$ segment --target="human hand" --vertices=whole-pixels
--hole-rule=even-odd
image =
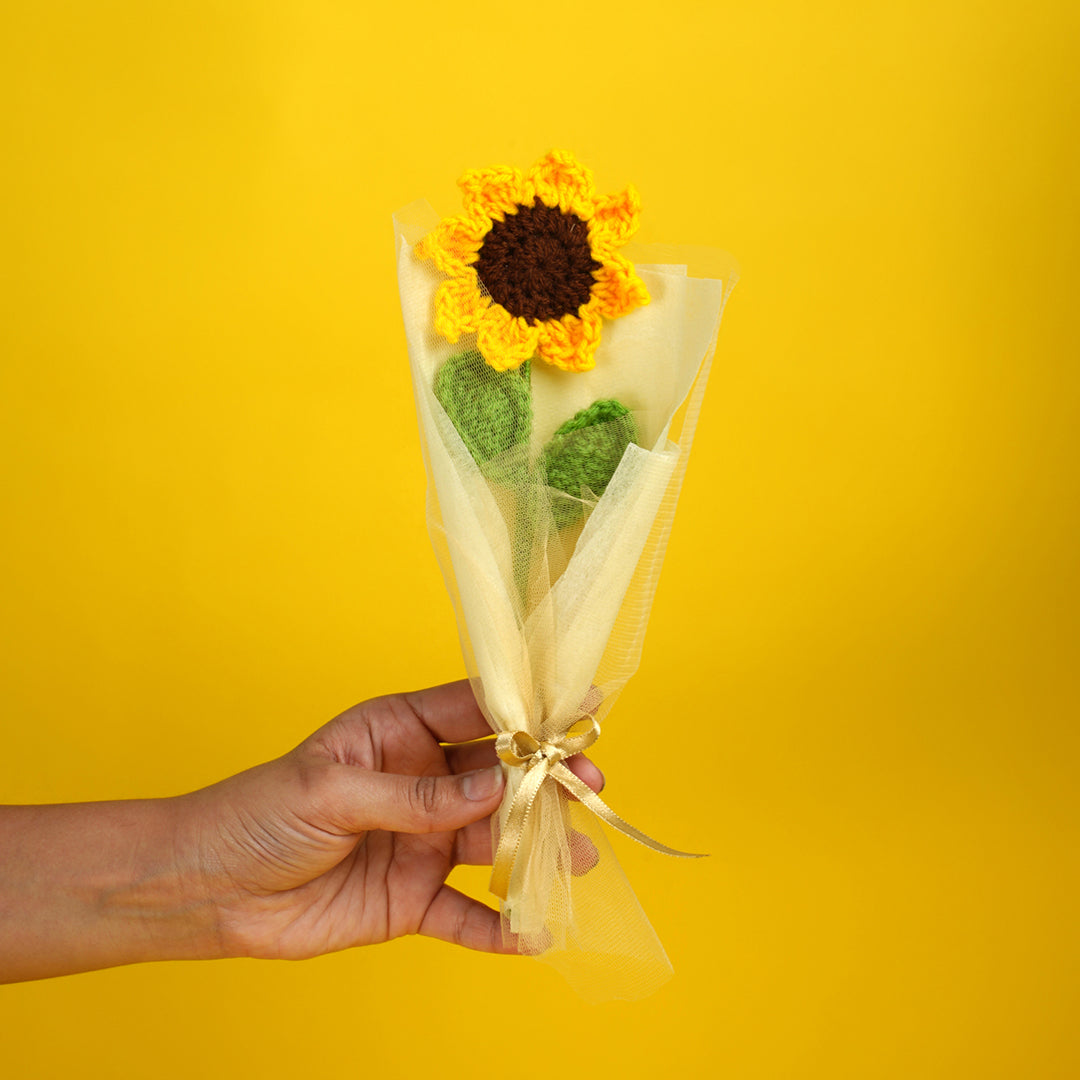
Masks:
[[[515,952],[514,943],[504,944],[498,913],[445,884],[453,865],[492,863],[490,814],[499,806],[504,784],[492,741],[470,742],[491,734],[466,681],[412,693],[378,698],[351,708],[314,733],[290,753],[179,799],[182,861],[194,870],[194,886],[215,913],[221,955],[299,959],[415,933],[490,952]],[[580,754],[566,763],[592,789],[600,791],[604,780],[598,768]],[[587,843],[574,846],[575,873],[594,865],[596,853]]]

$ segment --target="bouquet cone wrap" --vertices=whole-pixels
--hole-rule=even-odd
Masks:
[[[536,361],[511,374],[475,364],[476,399],[494,394],[502,409],[478,415],[515,430],[493,445],[506,447],[484,460],[460,414],[474,399],[452,405],[436,389],[444,364],[470,347],[468,338],[453,345],[433,329],[432,311],[443,274],[416,247],[440,222],[432,208],[421,201],[394,216],[399,288],[428,483],[427,517],[431,536],[454,607],[468,675],[506,763],[507,785],[501,809],[493,818],[494,890],[501,900],[503,928],[521,950],[551,963],[589,1000],[642,998],[671,976],[669,961],[614,855],[605,830],[609,826],[649,843],[574,779],[557,759],[592,743],[603,724],[604,737],[634,738],[606,720],[636,668],[716,343],[721,314],[738,272],[730,256],[712,249],[629,247],[625,250],[648,291],[649,304],[605,324],[592,370],[573,373]],[[619,401],[630,417],[600,418],[588,433],[593,445],[614,445],[622,450],[601,493],[548,486],[554,469],[541,469],[567,420],[599,401]],[[508,384],[518,396],[507,404],[496,392]],[[616,438],[632,419],[634,441]],[[678,801],[677,789],[656,796]],[[652,840],[657,850],[678,853]]]

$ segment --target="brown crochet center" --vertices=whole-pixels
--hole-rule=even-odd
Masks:
[[[494,222],[481,247],[474,269],[493,300],[515,317],[521,316],[533,322],[558,319],[567,314],[577,314],[580,307],[589,301],[591,288],[595,281],[592,273],[603,265],[592,258],[586,223],[575,215],[537,201],[533,206],[519,205],[516,212]]]

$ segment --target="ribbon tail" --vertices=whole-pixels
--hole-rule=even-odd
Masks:
[[[490,880],[490,891],[503,901],[507,899],[517,866],[519,852],[528,818],[541,786],[549,776],[554,779],[599,818],[618,831],[654,851],[674,857],[689,858],[707,857],[702,853],[691,853],[672,848],[650,837],[621,818],[589,787],[561,762],[548,765],[545,761],[529,769],[515,794],[501,833]]]
[[[552,768],[549,774],[599,818],[628,837],[653,850],[671,856],[686,858],[695,858],[708,857],[703,853],[690,853],[669,847],[645,834],[621,818],[589,787],[561,762],[557,762]]]
[[[550,773],[545,763],[536,765],[528,770],[513,799],[499,841],[489,886],[491,892],[503,901],[507,899],[512,874],[524,834],[528,817],[541,785]]]

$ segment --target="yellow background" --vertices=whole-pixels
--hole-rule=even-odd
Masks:
[[[366,696],[454,679],[462,670],[452,615],[423,524],[423,479],[394,274],[391,211],[421,196],[454,213],[457,175],[471,165],[531,162],[551,145],[573,149],[608,192],[634,181],[646,202],[641,240],[721,245],[741,261],[642,663],[597,749],[613,806],[647,831],[712,859],[679,864],[616,840],[627,870],[677,969],[674,981],[646,1002],[585,1008],[548,967],[412,939],[301,963],[155,964],[0,989],[0,1071],[5,1077],[448,1076],[601,1076],[1056,1078],[1078,1075],[1076,970],[1077,530],[1077,6],[1066,3],[597,3],[584,15],[580,3],[25,3],[5,4],[0,33],[3,578],[0,799],[11,803],[163,795],[192,789],[284,752],[335,713]],[[665,796],[642,781],[646,766],[664,774]]]

